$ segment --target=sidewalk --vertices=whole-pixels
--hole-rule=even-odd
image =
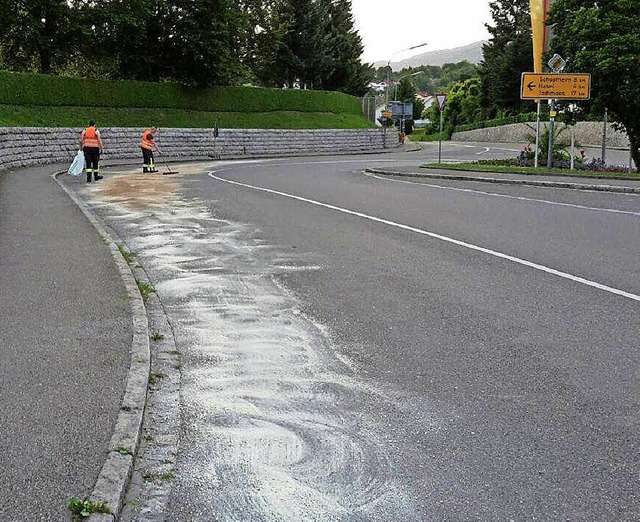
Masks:
[[[520,174],[460,171],[442,169],[424,168],[417,166],[395,166],[397,167],[373,168],[365,169],[368,173],[395,176],[400,176],[465,181],[518,185],[524,185],[589,190],[624,193],[640,193],[640,180],[621,180],[601,178],[590,178],[574,176],[552,176]]]
[[[0,407],[3,411],[0,426],[0,521],[59,521],[71,519],[66,504],[70,496],[84,497],[90,495],[107,455],[126,384],[132,336],[131,309],[126,289],[108,247],[85,216],[51,177],[57,166],[51,165],[0,173]]]

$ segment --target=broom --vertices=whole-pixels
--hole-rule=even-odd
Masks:
[[[160,156],[161,157],[166,166],[168,170],[167,172],[163,172],[163,176],[164,175],[178,174],[180,172],[174,170],[172,171],[167,161],[166,160],[158,150],[159,157]]]

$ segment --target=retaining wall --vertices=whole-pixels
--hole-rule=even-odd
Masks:
[[[220,129],[218,138],[214,140],[213,129],[161,129],[156,136],[158,144],[164,156],[176,159],[197,158],[227,158],[273,156],[290,156],[312,154],[355,153],[382,151],[386,147],[398,146],[392,135],[386,136],[386,145],[383,129],[349,130],[262,130]],[[82,129],[5,127],[0,129],[0,170],[57,162],[71,162],[79,147],[78,136]],[[100,128],[104,146],[103,159],[129,159],[143,161],[139,145],[144,128]]]
[[[452,136],[452,141],[486,142],[501,143],[512,143],[527,144],[529,135],[535,135],[535,122],[521,123],[462,132],[455,132]],[[578,122],[575,127],[575,138],[577,143],[582,146],[600,147],[602,143],[602,134],[603,124],[599,122]],[[610,123],[607,129],[607,147],[629,148],[629,142],[625,133],[614,130]],[[564,123],[557,123],[556,128],[565,129],[560,136],[565,140],[570,140],[570,131]],[[547,126],[549,122],[541,122],[541,131]]]

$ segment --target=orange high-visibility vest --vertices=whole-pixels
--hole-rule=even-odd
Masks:
[[[153,140],[153,134],[151,129],[146,129],[143,134],[140,146],[141,147],[148,150],[154,150],[155,146],[155,144]]]
[[[82,147],[98,148],[100,147],[100,143],[98,139],[95,127],[87,127],[84,132],[84,137],[82,141]]]

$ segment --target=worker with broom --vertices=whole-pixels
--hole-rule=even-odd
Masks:
[[[155,168],[153,150],[160,152],[160,150],[155,141],[155,135],[158,131],[157,127],[152,127],[147,129],[146,129],[142,135],[140,145],[143,155],[143,173],[154,173],[159,171]]]

